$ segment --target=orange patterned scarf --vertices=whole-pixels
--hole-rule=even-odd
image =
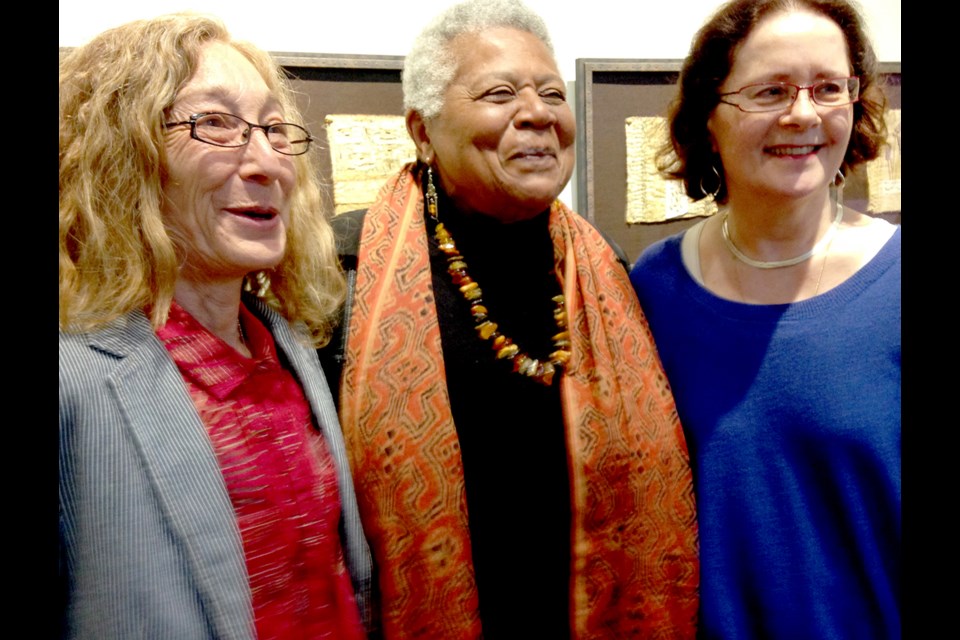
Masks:
[[[572,338],[572,356],[560,383],[571,476],[572,532],[571,624],[574,638],[694,638],[698,600],[697,524],[688,456],[674,402],[647,325],[625,271],[596,229],[558,201],[553,203],[549,221],[557,274],[561,277]],[[387,183],[365,217],[359,248],[356,287],[341,392],[341,418],[365,527],[378,565],[383,630],[387,638],[480,638],[481,628],[472,564],[463,469],[447,391],[439,325],[433,296],[422,192],[409,165]]]

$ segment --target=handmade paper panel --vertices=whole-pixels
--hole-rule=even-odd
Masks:
[[[403,116],[332,114],[325,117],[326,129],[331,159],[335,214],[368,207],[374,202],[379,191],[387,179],[398,171],[404,164],[416,160],[416,149],[408,134]]]
[[[666,119],[662,117],[635,116],[626,119],[626,152],[627,174],[626,219],[627,224],[665,222],[673,219],[712,215],[718,209],[711,197],[694,202],[685,194],[682,181],[664,179],[657,170],[655,160],[657,152],[668,139]]]
[[[888,132],[887,144],[881,149],[878,158],[867,163],[868,212],[877,213],[897,211],[901,211],[901,109],[891,109],[886,112],[885,119]]]

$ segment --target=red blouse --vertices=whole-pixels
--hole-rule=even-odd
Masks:
[[[338,531],[340,509],[335,464],[318,429],[313,424],[309,404],[292,373],[280,365],[272,335],[252,313],[242,306],[239,313],[252,359],[242,356],[174,303],[167,323],[157,333],[179,369],[214,447],[237,518],[249,577],[258,639],[365,638],[348,571],[345,567]]]

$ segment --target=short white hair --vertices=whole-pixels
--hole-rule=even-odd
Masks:
[[[443,95],[455,75],[457,62],[450,48],[451,42],[459,36],[468,33],[476,33],[492,28],[512,28],[531,33],[544,43],[551,55],[555,55],[546,25],[542,18],[518,0],[466,0],[447,9],[433,19],[418,36],[405,59],[402,78],[405,109],[416,111],[427,121],[439,115],[443,107]]]

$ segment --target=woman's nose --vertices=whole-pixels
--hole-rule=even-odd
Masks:
[[[241,172],[243,178],[262,182],[267,182],[279,179],[285,170],[279,153],[271,145],[266,132],[262,129],[252,128],[249,135],[249,140],[243,151],[243,158]]]
[[[537,91],[531,90],[525,90],[520,92],[519,98],[520,104],[520,108],[517,113],[516,119],[519,126],[549,127],[557,121],[557,116],[551,106],[546,103],[541,95]]]
[[[798,91],[798,94],[792,104],[784,115],[787,122],[798,125],[808,126],[820,122],[820,114],[817,107],[812,98],[812,88],[803,88]]]

